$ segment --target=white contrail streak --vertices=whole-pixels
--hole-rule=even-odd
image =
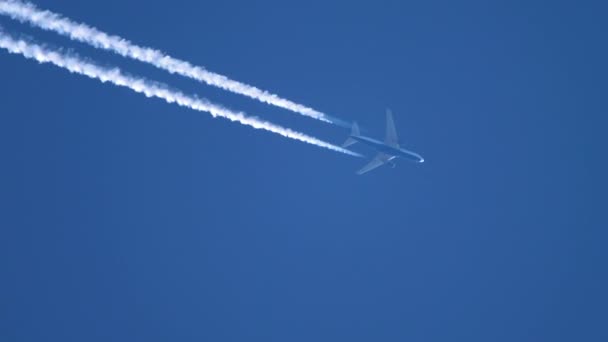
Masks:
[[[74,56],[69,56],[57,51],[51,50],[24,40],[15,40],[0,31],[0,47],[14,54],[19,54],[42,63],[49,63],[68,70],[73,73],[82,75],[99,80],[104,83],[108,82],[118,86],[125,87],[149,97],[158,97],[169,103],[174,103],[191,109],[210,113],[214,117],[222,117],[258,129],[266,130],[280,135],[289,138],[350,155],[359,156],[355,153],[345,149],[298,132],[252,117],[247,116],[241,112],[235,112],[204,100],[189,96],[179,92],[171,90],[147,80],[126,75],[121,72],[119,68],[108,69],[86,62]]]
[[[169,56],[161,51],[136,45],[120,37],[107,34],[93,27],[81,23],[77,23],[52,12],[38,9],[34,4],[11,0],[0,0],[0,13],[22,22],[67,36],[73,40],[80,41],[101,49],[109,50],[122,56],[127,57],[150,64],[158,68],[203,82],[210,85],[238,94],[244,95],[257,100],[326,122],[344,125],[342,120],[336,119],[316,110],[280,97],[276,95],[247,84],[232,80],[225,76],[208,71],[203,68]]]

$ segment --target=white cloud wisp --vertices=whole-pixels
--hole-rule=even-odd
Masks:
[[[97,48],[111,51],[119,55],[149,64],[172,73],[181,75],[238,94],[246,96],[271,105],[285,109],[325,122],[348,127],[348,123],[313,109],[278,96],[269,92],[247,84],[233,80],[225,76],[209,71],[204,68],[179,59],[174,58],[158,50],[136,45],[127,40],[117,36],[107,34],[95,28],[82,23],[78,23],[47,10],[42,10],[30,3],[12,0],[0,0],[0,13],[8,16],[18,21],[28,23],[33,26],[46,30],[52,31],[68,37],[73,40],[89,44]]]
[[[135,77],[124,74],[117,68],[110,69],[101,67],[78,58],[58,51],[49,49],[22,39],[14,39],[0,31],[0,48],[4,49],[13,54],[18,54],[41,63],[49,63],[74,73],[82,75],[118,86],[128,88],[147,97],[154,97],[162,99],[168,103],[172,103],[198,111],[210,113],[213,117],[221,117],[258,129],[269,131],[285,137],[349,155],[356,156],[360,155],[343,148],[293,130],[253,117],[248,116],[242,112],[235,112],[206,100],[186,95],[145,79]]]

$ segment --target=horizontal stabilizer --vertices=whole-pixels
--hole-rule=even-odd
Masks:
[[[342,147],[346,148],[356,143],[357,141],[351,137],[354,136],[359,136],[360,134],[360,130],[358,124],[355,122],[354,122],[351,129],[351,133],[348,139],[343,143]]]
[[[356,143],[357,141],[354,139],[349,137],[343,144],[342,147],[345,148],[346,148]]]

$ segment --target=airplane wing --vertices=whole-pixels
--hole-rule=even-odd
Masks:
[[[370,171],[377,168],[378,167],[383,165],[388,162],[391,158],[391,157],[386,154],[382,153],[379,153],[370,162],[357,172],[358,175],[361,175]]]
[[[399,146],[398,142],[398,138],[395,127],[392,113],[390,109],[386,109],[386,132],[385,143],[390,146],[397,147]]]

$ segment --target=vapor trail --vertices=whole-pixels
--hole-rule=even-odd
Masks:
[[[225,76],[208,71],[203,68],[169,56],[158,50],[136,45],[120,37],[107,34],[93,27],[81,23],[77,23],[52,12],[38,9],[34,4],[11,0],[0,0],[0,13],[19,21],[28,23],[41,29],[53,31],[77,41],[83,42],[98,48],[112,51],[117,54],[150,64],[158,68],[163,69],[171,73],[179,74],[234,93],[242,95],[313,118],[326,122],[342,125],[349,125],[343,121],[329,116],[316,110],[280,97],[276,95],[247,84],[232,80]]]
[[[280,135],[289,138],[350,155],[359,156],[358,154],[334,145],[292,130],[253,117],[249,117],[241,112],[234,112],[206,100],[188,96],[180,92],[169,89],[141,78],[137,78],[123,74],[118,68],[108,69],[86,62],[77,57],[67,55],[60,52],[51,50],[24,40],[15,40],[0,31],[0,47],[14,54],[19,54],[42,63],[49,63],[68,70],[68,71],[119,86],[128,88],[147,97],[156,97],[172,103],[198,111],[208,112],[214,117],[222,117],[258,129],[266,130]]]

